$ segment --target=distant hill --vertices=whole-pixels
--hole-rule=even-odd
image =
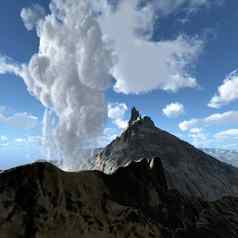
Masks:
[[[98,154],[96,161],[96,169],[109,173],[113,172],[119,167],[124,166],[129,162],[143,158],[148,158],[159,157],[163,164],[167,181],[170,188],[176,189],[185,194],[191,196],[197,196],[204,199],[215,200],[227,195],[231,196],[238,195],[238,169],[220,161],[207,154],[188,143],[179,139],[171,134],[156,127],[153,122],[149,117],[142,118],[138,111],[134,107],[129,123],[129,127],[123,132],[121,136],[117,138],[110,144],[104,148],[102,152]]]
[[[232,165],[236,167],[238,167],[238,151],[233,150],[229,150],[213,148],[202,148],[201,150],[219,160]]]

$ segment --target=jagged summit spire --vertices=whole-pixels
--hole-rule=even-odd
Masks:
[[[131,111],[131,117],[129,121],[129,126],[130,126],[135,122],[142,119],[142,118],[140,113],[134,106]]]
[[[142,122],[141,125],[143,125],[145,127],[155,127],[154,123],[151,119],[151,118],[147,116],[143,117],[141,115],[139,111],[134,107],[133,107],[131,111],[131,117],[129,121],[129,127],[133,126],[136,122]]]

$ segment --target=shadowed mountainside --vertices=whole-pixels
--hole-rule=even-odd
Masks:
[[[144,160],[137,162],[132,162],[126,167],[119,168],[111,176],[95,171],[87,171],[75,173],[65,173],[49,163],[37,163],[13,169],[0,174],[0,237],[7,238],[50,238],[54,237],[61,238],[73,238],[77,237],[86,238],[148,238],[186,238],[190,237],[229,238],[238,237],[238,199],[229,197],[215,202],[207,202],[200,199],[183,196],[177,191],[168,189],[160,159]]]

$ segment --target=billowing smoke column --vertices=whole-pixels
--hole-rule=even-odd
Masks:
[[[64,167],[72,169],[75,165],[75,160],[79,159],[81,149],[86,147],[100,134],[103,127],[107,112],[107,106],[104,100],[104,91],[111,85],[112,77],[109,72],[112,66],[112,57],[110,49],[107,48],[102,39],[102,34],[99,26],[93,14],[87,1],[73,1],[53,0],[50,7],[52,13],[39,22],[37,30],[40,41],[39,52],[32,56],[29,65],[25,70],[26,72],[25,81],[30,92],[39,99],[44,106],[54,111],[59,119],[56,131],[52,131],[55,135],[57,145],[61,152],[64,159]],[[46,119],[45,123],[50,123]]]
[[[33,9],[24,10],[24,14],[21,14],[25,25],[35,25],[39,39],[39,52],[33,55],[28,65],[19,65],[11,63],[8,59],[1,59],[0,73],[14,73],[23,78],[30,93],[38,99],[47,109],[44,119],[43,133],[46,138],[44,138],[44,145],[49,148],[48,156],[57,156],[56,150],[59,149],[63,162],[63,167],[67,169],[75,169],[78,160],[80,159],[80,153],[85,154],[86,148],[91,147],[98,135],[100,135],[104,126],[104,122],[107,116],[107,105],[104,99],[104,91],[111,86],[113,78],[110,73],[113,63],[112,53],[103,41],[101,30],[91,9],[88,1],[62,0],[52,0],[50,7],[51,14],[41,18],[40,17],[36,23]],[[52,113],[56,115],[57,119],[57,124],[56,128],[52,127]],[[33,18],[34,23],[29,22]]]

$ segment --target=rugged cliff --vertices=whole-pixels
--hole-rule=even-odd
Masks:
[[[198,149],[163,130],[157,128],[149,117],[142,118],[137,110],[134,108],[132,111],[132,115],[127,130],[123,132],[121,136],[116,139],[99,153],[96,160],[96,169],[101,170],[107,173],[111,173],[119,167],[124,165],[133,160],[137,160],[143,158],[147,158],[160,157],[164,167],[169,188],[173,188],[187,195],[198,196],[204,199],[215,200],[227,195],[238,196],[238,169],[217,160]]]
[[[160,159],[144,160],[137,162],[132,162],[126,167],[116,170],[111,176],[95,171],[88,171],[76,173],[66,173],[47,163],[38,163],[6,171],[0,174],[0,238],[50,238],[54,237],[61,238],[115,238],[186,238],[190,237],[227,238],[233,238],[238,237],[238,199],[232,198],[227,198],[214,202],[206,202],[200,199],[191,198],[181,195],[178,191],[168,189]]]

